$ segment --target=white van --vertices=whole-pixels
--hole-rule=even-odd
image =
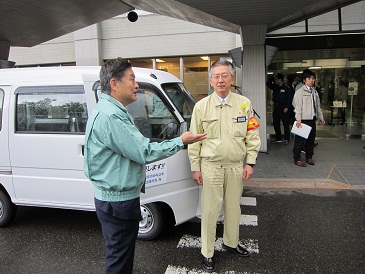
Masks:
[[[100,95],[99,67],[53,67],[43,68],[0,69],[0,227],[6,226],[15,217],[17,205],[83,210],[94,210],[92,183],[84,176],[83,165],[84,133],[87,120]],[[140,223],[139,239],[154,239],[159,235],[168,216],[174,216],[176,226],[195,217],[197,213],[199,192],[198,187],[191,178],[191,173],[186,148],[167,159],[147,165],[146,194],[141,195],[141,210],[143,219]],[[188,128],[193,107],[195,102],[180,80],[171,74],[162,71],[133,67],[139,87],[137,101],[127,107],[143,135],[154,141],[160,141],[178,136]]]

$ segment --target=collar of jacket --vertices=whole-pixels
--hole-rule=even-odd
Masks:
[[[226,105],[232,106],[232,99],[233,101],[232,96],[233,98],[231,90],[228,95],[227,94],[228,98],[225,104]],[[222,105],[222,104],[217,95],[218,94],[214,94],[213,98],[214,97],[213,101],[214,99],[215,103],[215,107],[216,105],[217,107]]]
[[[115,105],[119,108],[125,112],[127,112],[127,109],[117,100],[113,97],[105,93],[102,93],[101,98],[99,99],[104,99],[110,102]]]
[[[303,85],[303,89],[305,92],[312,93],[313,90],[313,93],[315,93],[315,89],[313,89],[312,87],[312,91],[307,88],[307,86],[305,85]]]

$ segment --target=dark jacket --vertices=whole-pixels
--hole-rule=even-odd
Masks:
[[[269,79],[266,84],[268,88],[272,90],[273,92],[273,101],[275,106],[278,106],[286,108],[291,108],[292,102],[292,97],[290,88],[283,84],[284,85],[280,86],[273,84],[271,79]]]

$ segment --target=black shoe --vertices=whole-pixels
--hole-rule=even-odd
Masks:
[[[202,266],[203,270],[209,272],[213,272],[215,269],[215,264],[213,258],[214,257],[208,258],[204,257],[203,261],[202,262]]]
[[[271,141],[272,144],[281,143],[282,143],[282,140],[275,139]]]
[[[222,244],[222,248],[228,251],[230,251],[238,255],[243,257],[247,257],[251,255],[250,254],[247,249],[243,247],[238,244],[236,248],[233,248],[228,246],[224,244]]]

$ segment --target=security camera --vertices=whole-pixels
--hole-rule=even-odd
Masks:
[[[127,16],[129,21],[132,22],[136,22],[138,18],[138,14],[136,12],[132,11],[131,10],[128,14],[128,16]]]

